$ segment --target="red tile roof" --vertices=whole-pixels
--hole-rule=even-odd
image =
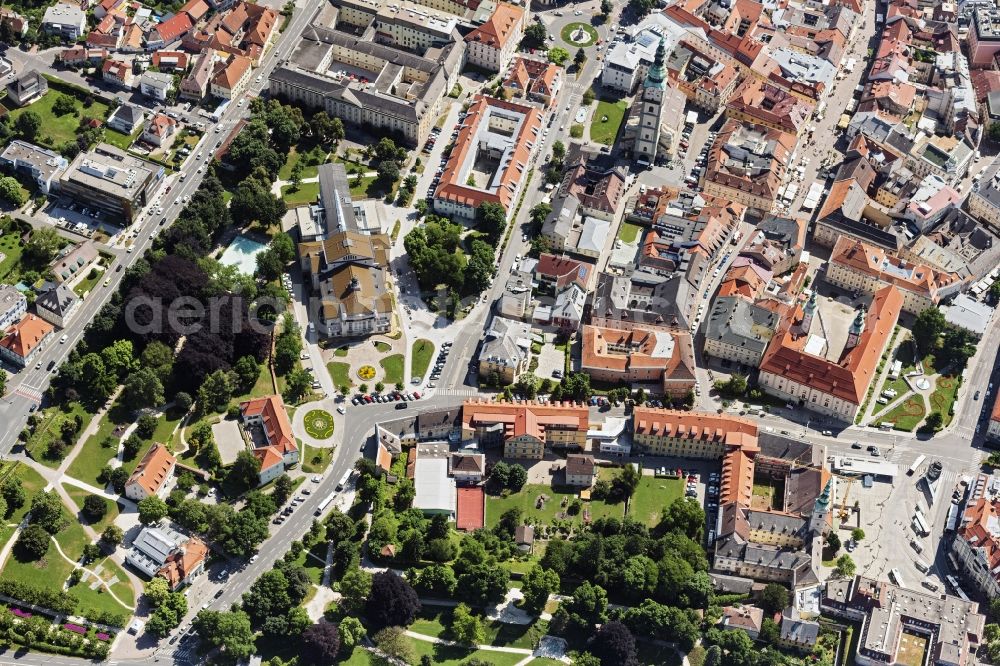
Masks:
[[[168,580],[171,589],[177,589],[191,574],[195,569],[205,561],[209,551],[207,545],[197,537],[191,537],[180,549],[168,556],[163,566],[156,574]]]
[[[863,331],[856,346],[846,352],[837,363],[802,351],[806,336],[798,336],[792,325],[802,317],[800,307],[780,325],[779,331],[772,339],[765,353],[760,367],[762,372],[768,372],[841,399],[852,404],[861,405],[873,380],[878,363],[902,309],[903,297],[899,290],[890,285],[875,293]]]
[[[147,496],[156,495],[162,486],[167,481],[177,459],[171,454],[163,444],[155,443],[147,452],[125,485],[137,484],[142,487]]]
[[[524,10],[517,6],[501,2],[497,6],[493,13],[487,21],[473,30],[465,38],[466,42],[477,41],[498,49],[503,49],[511,38],[517,36],[517,27],[524,18]]]
[[[23,359],[30,355],[45,338],[54,331],[54,326],[33,314],[29,314],[20,321],[7,329],[4,336],[0,341],[0,346],[6,349]]]
[[[167,43],[173,42],[188,33],[193,27],[193,22],[190,16],[186,13],[180,12],[158,25],[154,30],[160,41]]]
[[[520,403],[498,402],[489,402],[482,400],[471,400],[463,403],[463,428],[473,428],[486,425],[501,424],[505,431],[505,439],[525,434],[533,436],[542,441],[546,441],[546,429],[551,428],[563,430],[587,431],[589,427],[589,410],[585,405],[570,403],[544,403],[528,402]]]
[[[288,416],[280,396],[274,395],[247,401],[240,404],[241,413],[244,418],[251,417],[261,417],[269,446],[274,446],[281,455],[297,450],[297,447]]]

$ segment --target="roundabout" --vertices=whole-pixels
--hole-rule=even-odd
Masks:
[[[375,368],[370,365],[363,365],[358,369],[357,374],[360,379],[367,381],[375,378],[376,372]]]
[[[572,22],[563,27],[560,33],[562,40],[567,44],[574,47],[587,47],[592,45],[599,39],[597,31],[593,26],[582,22]]]
[[[327,439],[333,435],[334,429],[334,423],[333,416],[327,411],[320,409],[314,409],[305,414],[303,423],[306,431],[311,437],[320,440]]]

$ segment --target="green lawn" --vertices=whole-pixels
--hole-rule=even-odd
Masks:
[[[77,283],[74,287],[74,292],[81,297],[93,290],[104,276],[104,271],[97,268],[92,268],[88,273],[86,277],[79,281]]]
[[[395,354],[381,359],[380,363],[384,372],[383,383],[387,386],[393,386],[394,384],[403,382],[404,374],[404,356],[401,354]]]
[[[392,348],[390,344],[380,341],[375,341],[374,345],[378,352],[385,353],[389,352]]]
[[[325,472],[332,459],[334,447],[313,447],[302,444],[300,453],[301,467],[302,471],[308,474],[317,474]]]
[[[556,513],[564,513],[572,500],[578,496],[577,490],[566,487],[553,487],[540,484],[527,484],[520,491],[505,498],[487,494],[486,503],[485,522],[487,527],[493,527],[505,511],[511,508],[520,507],[524,519],[541,524],[551,524],[556,518]],[[611,504],[601,501],[592,500],[588,502],[583,502],[583,509],[589,511],[592,521],[603,516],[624,517],[624,503]],[[540,509],[536,507],[536,499],[543,494],[549,498]],[[582,521],[584,512],[583,510],[578,515],[573,516],[565,515],[564,520]],[[561,506],[564,499],[567,506]]]
[[[629,515],[651,527],[659,523],[663,509],[683,495],[684,483],[681,479],[670,479],[656,478],[652,476],[643,476],[629,504]]]
[[[335,349],[334,354],[335,357],[339,357],[343,358],[348,356],[349,348],[348,346],[342,346]]]
[[[571,54],[575,54],[575,49],[581,47],[586,47],[595,43],[599,37],[595,28],[587,23],[576,21],[568,24],[563,28],[560,34],[561,38],[568,46],[572,47]],[[586,34],[586,39],[579,41],[574,41],[570,38],[578,29],[582,29]]]
[[[319,182],[301,183],[297,189],[292,185],[286,185],[281,187],[282,197],[289,207],[303,206],[312,203],[317,199],[319,192]]]
[[[104,531],[116,519],[120,512],[117,503],[107,498],[102,498],[107,508],[105,516],[99,521],[90,525],[95,532],[100,533]],[[91,493],[84,489],[67,484],[64,487],[77,506],[76,508],[82,510],[85,500]],[[79,517],[81,522],[85,522],[86,518],[81,513]]]
[[[127,135],[116,130],[105,128],[104,140],[108,143],[114,145],[123,150],[127,150],[143,132],[144,127],[140,126],[133,134]]]
[[[76,520],[76,516],[71,514],[69,509],[64,507],[64,513],[67,517],[68,521],[68,525],[55,536],[56,541],[58,542],[64,554],[73,560],[77,560],[82,556],[84,547],[91,541],[84,530],[82,525]]]
[[[156,428],[151,439],[152,442],[158,442],[167,445],[171,444],[175,434],[175,430],[184,415],[175,410],[171,410],[159,417]]]
[[[311,550],[303,550],[296,559],[296,563],[305,568],[316,585],[321,585],[327,550],[327,542],[324,540],[315,545]]]
[[[618,236],[624,243],[635,243],[642,231],[642,227],[631,223],[623,222],[620,228]]]
[[[34,586],[38,586],[55,591],[62,591],[62,586],[75,566],[59,554],[51,541],[47,553],[39,561],[27,562],[20,561],[13,553],[9,558],[0,574],[0,578],[14,579]],[[83,528],[68,508],[64,504],[63,511],[67,526],[55,536],[63,552],[70,560],[77,560],[82,554],[84,546],[90,542]]]
[[[37,493],[45,488],[47,483],[42,476],[28,465],[20,462],[4,462],[0,472],[0,481],[11,475],[19,479],[27,497],[26,503],[18,509],[13,511],[6,519],[8,523],[20,523],[30,508],[30,499]]]
[[[301,157],[297,150],[297,146],[293,146],[290,150],[286,161],[279,171],[279,179],[287,181],[291,181],[291,175],[294,165],[298,162]],[[318,165],[305,165],[304,163],[300,177],[304,179],[318,176]]]
[[[943,426],[947,426],[950,423],[953,417],[950,413],[953,404],[957,396],[959,384],[958,378],[953,376],[938,376],[936,382],[935,389],[929,398],[930,405],[932,410],[940,412],[944,418]]]
[[[386,193],[385,189],[377,185],[378,180],[378,176],[365,176],[360,178],[355,175],[349,176],[350,192],[352,197],[357,199],[370,198],[382,198]]]
[[[6,277],[19,263],[23,250],[23,244],[20,239],[20,235],[12,230],[0,236],[0,252],[3,256],[0,260],[0,279]]]
[[[111,447],[105,448],[101,446],[107,437],[117,440],[112,434],[117,426],[130,423],[128,412],[124,407],[116,403],[103,417],[96,432],[83,443],[83,450],[79,452],[68,468],[67,473],[72,477],[99,487],[103,485],[97,480],[101,470],[117,453],[118,441],[114,441]]]
[[[511,625],[483,618],[484,644],[502,647],[533,649],[538,640],[548,632],[548,623],[543,620],[536,620],[532,625]],[[426,605],[415,621],[408,629],[417,633],[451,640],[450,629],[452,609],[448,607]]]
[[[898,430],[911,431],[917,427],[923,420],[926,414],[923,397],[915,395],[910,397],[890,411],[881,416],[878,420],[883,423],[889,422],[894,424],[894,428]]]
[[[418,659],[424,655],[429,655],[436,666],[457,666],[473,659],[478,659],[496,666],[513,666],[523,660],[527,656],[522,654],[480,650],[470,650],[459,647],[452,647],[419,640],[411,639]]]
[[[338,388],[345,385],[349,387],[354,385],[350,375],[350,369],[351,367],[349,363],[333,361],[329,363],[327,367],[334,385]]]
[[[80,120],[83,116],[98,118],[103,121],[107,117],[109,108],[106,104],[95,100],[90,107],[84,108],[82,102],[77,101],[77,113],[58,116],[53,113],[52,107],[56,99],[62,94],[66,94],[50,86],[49,91],[40,99],[26,107],[13,109],[10,113],[12,120],[15,124],[19,117],[29,110],[39,115],[42,121],[39,135],[35,142],[45,144],[48,138],[48,145],[57,148],[62,144],[76,139]]]
[[[26,449],[34,460],[52,468],[57,468],[61,463],[61,459],[55,459],[47,457],[47,451],[50,444],[61,437],[61,428],[63,423],[72,421],[78,414],[83,420],[82,432],[92,418],[80,403],[74,402],[68,404],[68,410],[64,411],[59,407],[49,407],[40,413],[39,421],[33,433],[26,443]],[[71,446],[76,442],[66,442]]]
[[[412,366],[411,377],[421,377],[425,376],[434,355],[435,347],[432,341],[425,339],[418,339],[413,343],[412,350]]]
[[[91,577],[69,589],[69,592],[80,600],[83,607],[94,607],[114,613],[128,613],[135,604],[135,592],[127,575],[115,561],[109,557],[97,562],[92,563],[87,567],[94,571],[100,568],[99,577],[108,585],[122,603],[115,600],[106,590],[104,586],[99,586],[94,589],[89,588],[96,581]]]
[[[591,120],[590,131],[590,137],[593,141],[607,145],[613,145],[624,116],[627,106],[625,100],[612,101],[600,100]]]

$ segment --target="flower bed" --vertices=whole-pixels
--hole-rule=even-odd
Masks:
[[[74,624],[70,623],[63,624],[63,628],[67,630],[81,635],[85,635],[87,633],[87,629],[79,625]]]
[[[32,613],[27,612],[16,608],[13,608],[9,610],[16,616],[23,619],[27,619],[32,617]]]

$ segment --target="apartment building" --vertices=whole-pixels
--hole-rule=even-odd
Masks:
[[[732,448],[754,451],[757,447],[758,426],[750,419],[705,413],[690,412],[637,406],[633,412],[633,444],[649,455],[710,459],[720,459]]]
[[[794,134],[761,126],[744,125],[739,120],[729,119],[724,125],[709,150],[704,181],[704,189],[707,194],[734,201],[765,212],[771,212],[797,140]]]
[[[162,497],[166,494],[168,482],[172,475],[176,465],[176,459],[163,444],[154,443],[143,457],[127,481],[125,487],[125,496],[133,501],[138,502],[151,496]]]
[[[584,325],[581,345],[581,370],[594,380],[611,383],[623,382],[629,385],[637,383],[654,384],[657,391],[676,398],[684,398],[695,386],[695,363],[691,336],[687,331],[671,332],[653,330],[637,327],[627,330]]]
[[[960,565],[960,570],[965,580],[971,581],[977,591],[983,598],[992,599],[1000,597],[1000,501],[992,497],[981,497],[969,501],[963,514],[950,550]],[[985,479],[981,479],[984,485],[989,482]]]
[[[12,326],[21,320],[27,314],[27,300],[25,296],[14,287],[6,284],[0,284],[0,331],[5,331]]]
[[[765,351],[773,336],[784,310],[777,307],[765,307],[780,305],[776,302],[757,303],[737,295],[716,297],[705,323],[703,351],[705,355],[738,363],[750,367],[759,367]]]
[[[18,367],[27,367],[33,363],[36,355],[44,346],[51,336],[54,329],[52,325],[35,315],[30,314],[25,316],[5,331],[0,343],[0,357]]]
[[[24,141],[16,138],[8,144],[0,155],[0,164],[13,172],[29,176],[36,185],[41,193],[48,194],[58,187],[59,177],[68,166],[68,161],[59,153]]]

